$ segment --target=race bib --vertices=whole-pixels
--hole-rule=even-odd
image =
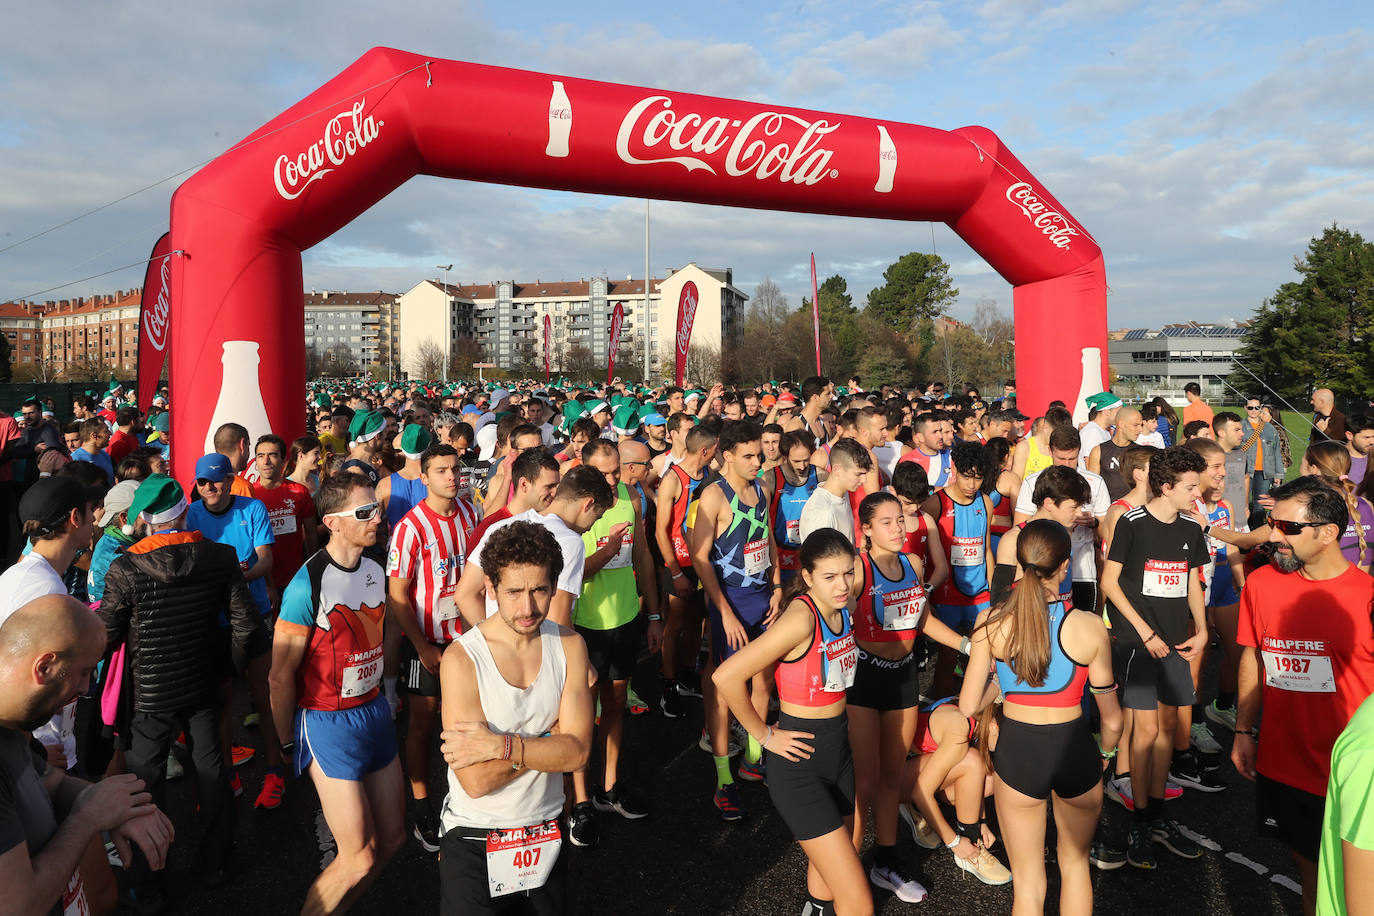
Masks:
[[[441,593],[435,604],[434,615],[437,622],[442,623],[453,620],[459,616],[454,595],[450,589],[446,594]]]
[[[496,897],[534,890],[543,886],[548,880],[560,851],[562,839],[558,819],[554,818],[541,824],[510,830],[494,830],[487,832],[486,851],[489,892],[492,897]]]
[[[344,699],[355,698],[366,694],[377,686],[382,675],[383,659],[379,647],[371,652],[372,657],[368,660],[345,666],[342,673],[340,696]]]
[[[72,874],[63,891],[62,898],[63,916],[91,916],[91,910],[84,889],[84,882],[78,867]]]
[[[746,542],[744,549],[744,563],[745,573],[751,577],[761,575],[769,566],[768,543],[767,538]]]
[[[288,511],[280,514],[270,516],[270,523],[272,532],[275,537],[296,533],[298,529],[296,516]]]
[[[924,590],[919,584],[906,589],[883,595],[883,613],[882,630],[891,632],[916,630],[926,604],[926,598]]]
[[[800,545],[800,518],[796,519],[787,519],[785,523],[785,536],[789,544]]]
[[[984,540],[983,536],[971,537],[963,537],[956,535],[952,538],[951,551],[951,565],[968,567],[983,565],[984,561]]]
[[[1322,654],[1304,654],[1263,650],[1262,655],[1266,677],[1266,685],[1278,689],[1296,692],[1331,693],[1336,692],[1332,662],[1329,656]]]
[[[1171,561],[1146,559],[1142,577],[1142,594],[1148,597],[1163,598],[1186,598],[1188,593],[1188,565],[1186,561]]]
[[[602,569],[619,569],[629,567],[632,563],[633,529],[631,527],[626,529],[621,538],[621,547],[614,557],[604,565]],[[609,541],[609,536],[599,536],[596,542],[596,549],[601,550]]]
[[[843,692],[853,685],[858,661],[858,648],[852,632],[838,639],[825,643],[824,648],[825,652],[826,672],[824,688],[829,693]]]

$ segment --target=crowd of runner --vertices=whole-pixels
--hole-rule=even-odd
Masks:
[[[876,886],[911,904],[957,889],[922,886],[898,833],[987,885],[1009,884],[1013,913],[1045,910],[1047,821],[1053,817],[1060,913],[1092,911],[1090,868],[1168,872],[1167,857],[1201,858],[1196,833],[1167,814],[1168,799],[1227,790],[1217,771],[1228,765],[1255,784],[1258,829],[1292,851],[1307,913],[1365,912],[1374,896],[1374,818],[1365,805],[1374,770],[1374,632],[1372,415],[1341,415],[1328,390],[1315,392],[1310,440],[1302,454],[1265,396],[1215,414],[1191,385],[1181,415],[1163,399],[1128,406],[1110,392],[1023,415],[1010,379],[995,400],[939,386],[871,390],[818,377],[734,391],[616,386],[312,385],[306,407],[310,434],[291,441],[223,424],[185,482],[169,477],[170,427],[166,393],[141,409],[121,387],[62,406],[31,400],[0,422],[0,713],[0,883],[16,913],[166,910],[168,850],[180,828],[162,813],[167,781],[195,773],[198,878],[211,886],[230,882],[236,822],[244,806],[270,812],[310,781],[338,850],[308,890],[302,913],[343,913],[407,842],[437,855],[443,913],[565,913],[568,850],[650,810],[628,778],[627,714],[689,720],[716,772],[710,805],[729,823],[749,816],[735,781],[761,782],[807,859],[804,915],[869,916]],[[1103,796],[1132,812],[1124,836],[1102,828]],[[261,784],[245,786],[236,767],[260,753],[267,764]],[[631,687],[646,659],[657,660],[662,683]],[[252,701],[243,731],[229,711],[236,693]],[[1219,670],[1217,691],[1198,691],[1209,656]],[[436,753],[447,767],[442,785],[429,780]]]

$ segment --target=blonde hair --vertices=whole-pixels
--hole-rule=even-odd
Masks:
[[[1317,478],[1343,495],[1347,504],[1352,526],[1358,540],[1358,562],[1362,562],[1366,556],[1367,544],[1363,526],[1360,521],[1359,502],[1356,493],[1358,483],[1349,479],[1348,475],[1351,468],[1351,458],[1345,445],[1329,440],[1311,443],[1305,453],[1304,459]]]

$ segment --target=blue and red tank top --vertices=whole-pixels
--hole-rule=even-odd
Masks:
[[[1021,681],[1012,667],[1003,660],[996,660],[996,675],[1005,699],[1026,706],[1053,708],[1073,708],[1081,703],[1088,674],[1087,666],[1078,663],[1068,656],[1062,645],[1062,628],[1070,610],[1063,602],[1057,601],[1048,606],[1050,637],[1050,661],[1041,687],[1033,687]]]
[[[775,673],[778,700],[802,707],[815,708],[827,706],[845,697],[847,689],[853,684],[858,660],[858,652],[847,608],[841,608],[842,622],[838,632],[830,630],[814,602],[807,594],[799,598],[813,614],[813,630],[811,642],[803,654],[794,659],[783,659],[778,663]]]
[[[689,543],[687,539],[688,533],[695,520],[695,503],[697,492],[706,476],[704,472],[700,478],[693,478],[678,465],[674,463],[669,470],[676,476],[680,485],[680,490],[671,507],[670,530],[670,537],[676,559],[681,567],[685,569],[690,568],[692,562]]]
[[[926,592],[911,557],[904,553],[898,555],[902,571],[901,579],[893,581],[872,560],[867,552],[860,554],[862,570],[862,581],[853,624],[856,638],[866,642],[894,642],[912,639],[919,635],[921,619],[927,605]]]
[[[963,504],[956,501],[942,488],[937,493],[940,509],[937,525],[943,540],[949,552],[950,574],[937,590],[934,598],[935,604],[957,606],[986,605],[990,600],[986,563],[990,521],[982,494],[978,492],[970,503]]]
[[[799,551],[801,544],[799,535],[800,517],[806,502],[819,486],[817,468],[810,464],[807,478],[803,483],[796,485],[789,483],[781,467],[774,467],[772,495],[769,504],[769,517],[777,546],[780,570],[784,582],[794,575],[799,567]]]

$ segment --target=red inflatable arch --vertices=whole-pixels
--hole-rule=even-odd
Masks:
[[[1014,287],[1018,385],[1022,410],[1035,415],[1053,398],[1068,398],[1103,381],[1095,362],[1105,346],[1106,275],[1099,246],[988,129],[970,126],[955,131],[434,59],[379,47],[188,179],[174,194],[171,211],[172,285],[171,372],[175,474],[187,480],[213,426],[226,416],[245,423],[254,437],[270,428],[289,438],[302,432],[305,372],[301,252],[321,242],[417,173],[542,188],[835,215],[946,222]]]

